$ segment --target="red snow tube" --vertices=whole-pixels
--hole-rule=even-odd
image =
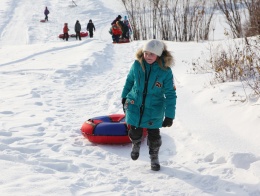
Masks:
[[[88,36],[88,32],[82,32],[80,33],[81,37],[87,37]],[[70,34],[69,37],[76,37],[76,34]],[[59,34],[58,38],[59,36],[59,38],[63,38],[64,34]]]
[[[58,34],[60,35],[57,37],[62,38],[64,37],[64,34]]]
[[[88,32],[80,32],[81,37],[87,37],[88,36]]]
[[[131,142],[128,136],[128,130],[127,126],[125,122],[125,114],[114,114],[106,116],[95,117],[84,122],[81,128],[81,131],[84,137],[88,139],[90,142],[104,144],[120,144],[129,143]],[[147,134],[147,129],[143,129],[143,136],[144,138]]]
[[[118,43],[129,43],[131,41],[128,39],[124,39],[120,38]],[[114,40],[113,43],[116,43]]]

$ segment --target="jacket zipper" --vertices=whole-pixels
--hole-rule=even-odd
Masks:
[[[141,122],[143,115],[143,113],[145,108],[145,104],[148,87],[148,84],[151,71],[152,68],[150,67],[148,75],[147,74],[146,72],[148,71],[145,69],[145,83],[144,87],[143,94],[142,104],[140,108],[140,116],[139,120],[138,127],[140,127]]]
[[[158,77],[157,75],[154,83],[152,87],[152,89],[153,89],[157,81]]]
[[[140,70],[139,69],[138,76],[138,84],[140,87],[140,76],[141,78],[140,74]]]

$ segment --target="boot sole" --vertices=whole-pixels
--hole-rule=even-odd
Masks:
[[[155,171],[159,171],[161,169],[159,168],[151,168],[151,170]]]
[[[132,160],[137,160],[139,157],[139,153],[137,154],[138,153],[132,154],[131,152],[131,156]]]
[[[159,171],[160,169],[160,165],[153,165],[155,166],[151,166],[151,170],[155,171]]]

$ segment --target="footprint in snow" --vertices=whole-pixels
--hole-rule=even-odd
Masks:
[[[245,170],[249,169],[251,164],[255,162],[260,160],[260,157],[256,157],[255,155],[248,153],[237,153],[232,155],[231,160],[232,164],[236,165],[234,166],[238,168],[247,169]]]

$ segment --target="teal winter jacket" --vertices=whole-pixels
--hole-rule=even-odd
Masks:
[[[160,67],[156,60],[152,65],[148,64],[144,59],[143,61],[143,69],[140,63],[137,59],[133,64],[130,70],[126,80],[125,85],[122,92],[122,98],[126,98],[126,101],[124,105],[124,108],[126,112],[126,123],[133,126],[151,129],[156,129],[162,127],[162,124],[164,117],[175,118],[176,96],[176,92],[174,84],[173,74],[171,68],[167,66],[163,63],[164,69]],[[147,90],[145,87],[145,83],[147,80]]]

